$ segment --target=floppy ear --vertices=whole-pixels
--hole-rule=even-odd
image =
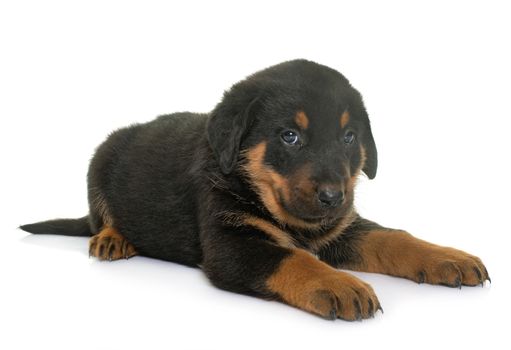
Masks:
[[[232,91],[226,93],[223,99],[210,114],[207,124],[207,138],[221,169],[224,174],[228,174],[232,172],[236,164],[242,139],[252,122],[254,113],[252,109],[258,98],[245,93],[241,93],[234,87]]]
[[[362,169],[369,179],[374,179],[376,175],[378,163],[377,150],[374,139],[372,133],[370,124],[368,118],[367,120],[366,127],[363,136],[362,141],[365,151],[366,160],[363,169]]]

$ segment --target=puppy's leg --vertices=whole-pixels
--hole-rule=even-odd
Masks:
[[[333,266],[359,271],[379,273],[406,278],[421,283],[438,284],[453,287],[461,287],[461,285],[473,286],[481,284],[490,279],[487,271],[481,260],[477,257],[456,249],[436,245],[416,238],[404,231],[384,228],[369,221],[360,218],[346,231],[345,235],[341,235],[338,240],[323,248],[319,253],[320,258]]]
[[[277,299],[296,307],[328,319],[342,318],[348,320],[354,320],[372,317],[381,306],[372,288],[361,280],[349,274],[335,269],[303,250],[278,246],[260,238],[257,232],[239,228],[239,232],[218,232],[205,240],[203,268],[213,284],[223,289],[270,299]]]
[[[113,227],[107,227],[102,229],[99,233],[91,238],[89,242],[89,256],[94,256],[101,260],[116,260],[124,258],[127,259],[136,255],[137,253],[134,247]]]

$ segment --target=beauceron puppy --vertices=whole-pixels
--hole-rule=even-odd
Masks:
[[[377,171],[377,152],[367,113],[360,94],[342,74],[328,67],[304,60],[294,60],[267,68],[232,86],[212,112],[206,114],[180,113],[165,115],[145,124],[137,124],[115,131],[98,148],[90,164],[88,175],[89,214],[81,219],[60,219],[22,226],[27,232],[84,236],[90,236],[90,254],[102,260],[113,260],[141,255],[202,268],[213,284],[225,290],[281,301],[329,319],[357,320],[371,317],[382,307],[371,286],[341,269],[381,273],[410,279],[419,283],[439,284],[454,287],[479,285],[490,279],[485,267],[479,258],[456,249],[438,246],[418,239],[406,232],[382,227],[358,216],[353,205],[355,183],[362,172],[373,180]]]

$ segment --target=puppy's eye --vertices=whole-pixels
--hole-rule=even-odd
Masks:
[[[350,145],[355,141],[355,135],[352,131],[348,131],[345,135],[343,140],[345,144]]]
[[[299,139],[299,138],[296,132],[289,130],[287,130],[283,132],[282,131],[281,136],[282,140],[286,143],[290,145],[293,145],[297,143]]]

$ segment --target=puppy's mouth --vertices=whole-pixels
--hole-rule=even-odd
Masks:
[[[312,200],[307,200],[299,199],[289,203],[284,199],[280,192],[277,198],[280,204],[284,210],[293,216],[309,224],[318,225],[326,225],[341,218],[346,210],[345,205],[340,206],[336,208],[326,209],[316,205],[311,205]]]
[[[311,216],[305,215],[300,216],[299,218],[307,222],[314,223],[318,223],[324,221],[327,217],[328,219],[328,215],[326,213],[322,215]]]

